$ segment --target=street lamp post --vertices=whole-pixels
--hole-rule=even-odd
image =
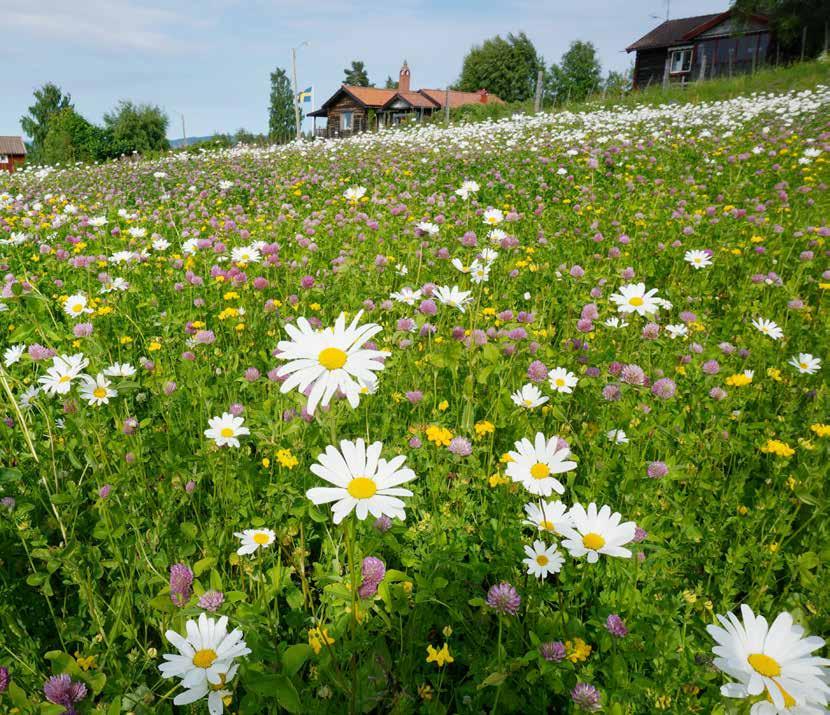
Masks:
[[[293,94],[296,130],[296,138],[298,141],[301,137],[301,129],[300,106],[298,95],[296,63],[296,56],[297,50],[309,45],[309,41],[305,41],[291,50],[292,56],[292,74]]]

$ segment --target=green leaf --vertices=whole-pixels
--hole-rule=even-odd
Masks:
[[[289,712],[298,713],[302,711],[299,695],[291,680],[286,675],[278,674],[249,674],[246,680],[246,685],[254,692],[260,695],[275,697],[279,705]]]
[[[304,664],[311,656],[313,652],[312,648],[307,644],[302,643],[289,646],[282,655],[282,660],[283,668],[288,676],[292,676],[297,673]]]
[[[507,678],[507,674],[502,672],[493,672],[484,679],[477,687],[479,690],[489,686],[493,686],[496,687],[501,685]]]
[[[198,561],[194,564],[193,571],[194,575],[198,577],[208,569],[217,563],[217,559],[212,557],[208,557]]]

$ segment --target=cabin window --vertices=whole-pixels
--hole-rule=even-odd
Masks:
[[[341,130],[351,130],[352,128],[353,113],[350,110],[345,112],[341,113]]]
[[[5,164],[9,163],[9,159],[8,155],[4,154],[0,154],[0,164]]]
[[[691,68],[693,48],[689,47],[672,50],[670,56],[670,70],[671,74],[688,73]]]

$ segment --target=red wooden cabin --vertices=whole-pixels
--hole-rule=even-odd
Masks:
[[[24,164],[27,152],[22,138],[18,136],[0,136],[0,171],[5,171],[13,174],[16,169]]]

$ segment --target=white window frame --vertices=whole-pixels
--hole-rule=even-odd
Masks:
[[[6,154],[0,154],[0,164],[8,164],[9,162],[9,156]]]
[[[676,75],[687,74],[691,72],[693,60],[694,48],[692,45],[687,46],[672,48],[669,51],[669,66],[671,75]],[[680,68],[675,70],[675,57],[680,56]],[[683,58],[688,53],[688,67],[683,69],[684,65]]]
[[[354,121],[353,112],[351,111],[345,111],[340,114],[340,127],[341,131],[348,131],[352,130]]]

